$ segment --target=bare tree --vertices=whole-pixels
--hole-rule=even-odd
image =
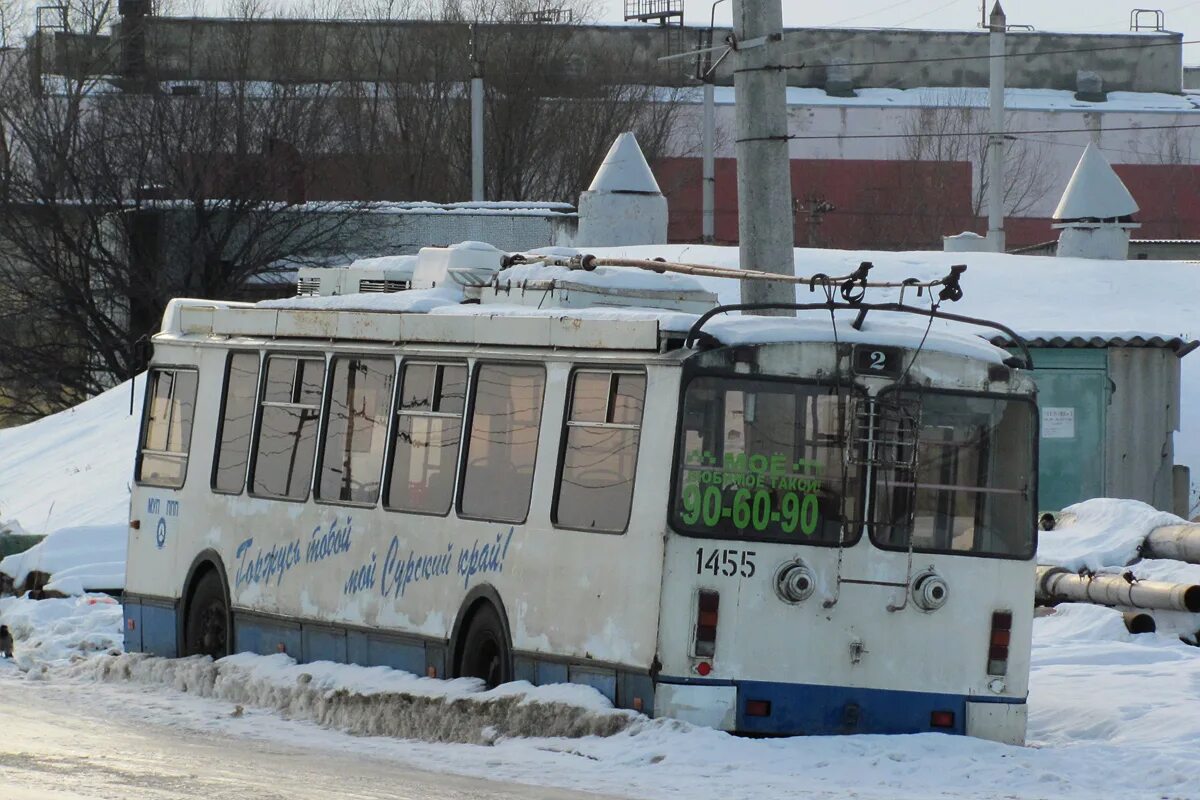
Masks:
[[[914,109],[904,123],[899,157],[910,164],[910,177],[904,188],[914,235],[935,242],[939,236],[960,231],[965,215],[955,199],[961,165],[968,163],[975,178],[971,186],[968,224],[981,216],[991,180],[988,164],[988,109],[973,106],[970,93],[938,93],[935,103]],[[1047,167],[1046,145],[1040,142],[1010,138],[1005,154],[1003,198],[1005,214],[1019,216],[1039,204],[1053,187],[1054,176]]]
[[[334,252],[344,248],[342,236],[361,206],[346,202],[331,211],[302,204],[312,169],[303,154],[327,150],[332,109],[326,86],[226,82],[187,86],[187,91],[120,91],[95,78],[61,79],[36,92],[21,70],[10,70],[0,87],[0,127],[5,145],[0,184],[0,239],[7,257],[0,259],[0,294],[5,300],[0,325],[13,335],[0,336],[0,398],[13,414],[33,415],[67,405],[143,370],[148,350],[141,344],[156,327],[167,301],[174,296],[239,298],[282,259],[295,255]],[[229,42],[229,58],[239,58],[238,42]]]

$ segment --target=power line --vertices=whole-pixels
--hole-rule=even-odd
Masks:
[[[972,131],[941,131],[943,132],[879,134],[791,134],[781,137],[762,137],[738,139],[737,142],[773,140],[844,140],[867,139],[901,139],[967,137],[987,136],[986,132]],[[1129,131],[1171,130],[1200,128],[1200,122],[1168,125],[1123,126],[1099,128],[1070,128],[1005,131],[1005,135],[1009,137],[1032,135],[1050,135],[1072,133],[1103,133]]]

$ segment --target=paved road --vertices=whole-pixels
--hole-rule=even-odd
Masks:
[[[420,771],[391,759],[322,746],[317,736],[313,746],[285,740],[240,737],[198,729],[186,723],[194,708],[170,725],[170,698],[151,697],[146,702],[159,707],[151,714],[132,691],[124,699],[113,697],[109,687],[70,686],[23,680],[12,674],[0,677],[0,798],[7,800],[175,800],[351,800],[385,798],[400,800],[470,800],[496,798],[502,800],[596,800],[597,796]],[[271,719],[272,726],[300,725]],[[161,724],[152,719],[166,716]]]

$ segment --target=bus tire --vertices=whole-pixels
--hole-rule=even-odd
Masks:
[[[191,593],[186,611],[184,637],[184,656],[207,655],[215,659],[230,655],[230,630],[228,606],[222,581],[215,569],[209,569],[202,574]]]
[[[512,663],[511,650],[503,623],[492,603],[482,602],[471,616],[462,642],[455,672],[456,677],[473,677],[481,679],[489,690],[512,680]]]

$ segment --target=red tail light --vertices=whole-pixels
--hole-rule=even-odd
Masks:
[[[994,676],[1002,676],[1006,674],[1011,637],[1012,615],[1011,611],[995,611],[992,616],[992,622],[989,643],[987,673]]]
[[[934,728],[953,728],[955,724],[955,715],[953,711],[933,711],[931,714],[930,725]]]
[[[716,630],[718,622],[719,595],[716,591],[700,590],[698,594],[698,614],[695,632],[694,653],[697,657],[713,657],[715,653]]]
[[[745,716],[768,717],[771,713],[771,705],[770,701],[760,700],[748,700],[745,705]]]

